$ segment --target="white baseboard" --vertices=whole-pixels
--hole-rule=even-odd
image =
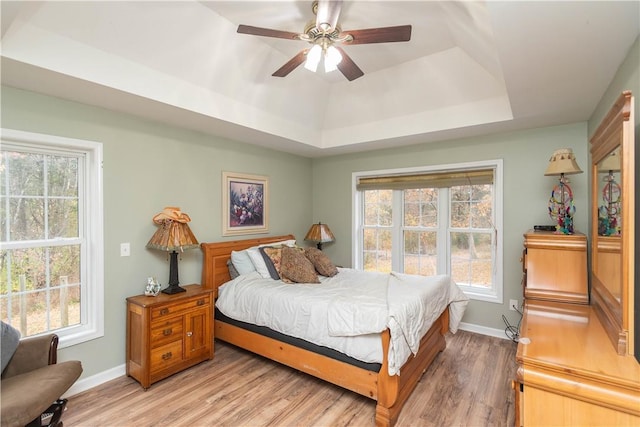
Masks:
[[[459,329],[480,334],[499,338],[506,339],[511,339],[505,335],[505,331],[501,329],[497,329],[463,322],[461,322],[459,328]]]
[[[126,374],[126,365],[124,364],[115,367],[94,375],[77,381],[62,397],[69,397],[85,391]],[[504,339],[508,339],[503,330],[486,327],[462,322],[459,327],[459,329],[480,334]]]
[[[126,374],[126,364],[123,364],[107,370],[86,378],[79,380],[70,387],[62,397],[69,397],[80,393],[102,384]]]

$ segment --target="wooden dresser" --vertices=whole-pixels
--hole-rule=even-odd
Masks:
[[[587,237],[581,233],[576,233],[571,235],[559,234],[552,232],[532,230],[524,234],[523,273],[523,291],[525,299],[547,300],[551,301],[570,302],[585,304],[589,303],[587,257]]]
[[[170,295],[161,293],[156,297],[140,295],[127,298],[127,325],[126,370],[127,374],[138,381],[146,389],[153,383],[205,360],[214,358],[212,318],[213,302],[212,291],[197,285],[182,286],[187,292]]]
[[[516,424],[526,426],[640,426],[640,366],[633,356],[619,356],[612,345],[592,306],[546,301],[526,300],[520,338],[516,357],[518,368],[516,387]]]
[[[626,90],[620,96],[591,138],[591,192],[590,259],[588,275],[590,286],[588,304],[584,304],[584,294],[587,287],[581,244],[579,260],[576,254],[576,244],[562,244],[553,255],[534,257],[528,248],[525,257],[525,302],[517,353],[517,380],[513,382],[516,393],[516,425],[529,426],[640,426],[640,352],[635,347],[635,298],[635,211],[635,152],[633,96]],[[535,233],[525,235],[525,245],[546,247]],[[548,238],[571,243],[580,236],[559,236]],[[534,270],[536,274],[535,290],[532,275]],[[540,276],[545,277],[544,281],[537,282]]]

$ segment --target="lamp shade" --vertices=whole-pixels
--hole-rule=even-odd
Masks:
[[[153,217],[153,222],[159,226],[145,247],[168,252],[175,251],[182,251],[197,248],[199,244],[196,238],[190,229],[187,223],[191,221],[190,217],[185,213],[181,212],[179,208],[175,207],[166,207],[162,212]]]
[[[556,175],[565,175],[578,174],[583,172],[577,164],[573,151],[569,148],[563,148],[555,151],[549,160],[549,164],[545,172],[545,176]]]
[[[341,62],[342,56],[340,52],[333,46],[329,46],[326,51],[324,59],[325,72],[329,72],[337,70],[337,65]]]
[[[615,172],[620,171],[620,154],[619,149],[614,151],[609,155],[601,162],[598,165],[598,170],[606,172],[610,171]]]
[[[332,242],[336,240],[333,234],[327,224],[323,224],[321,222],[312,225],[306,235],[305,240],[309,241],[316,242],[318,246],[318,249],[321,249],[323,243]]]
[[[321,59],[322,55],[322,49],[320,45],[316,44],[307,52],[307,58],[304,67],[309,70],[315,72]]]

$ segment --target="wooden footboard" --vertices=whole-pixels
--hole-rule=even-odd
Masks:
[[[370,398],[377,401],[375,417],[376,426],[394,426],[402,408],[423,374],[446,344],[444,337],[449,328],[449,311],[447,307],[422,339],[418,353],[410,358],[401,368],[400,375],[389,376],[387,357],[390,341],[390,334],[388,329],[381,334],[384,358],[380,372],[373,372],[264,336],[218,320],[215,321],[215,338],[227,342]],[[230,279],[226,264],[230,257],[231,251],[237,251],[258,245],[293,239],[292,235],[272,237],[216,243],[203,243],[201,247],[204,254],[202,280],[202,287],[213,289],[216,296],[218,287]]]
[[[400,375],[390,376],[388,372],[387,356],[390,337],[388,329],[381,334],[384,358],[380,372],[376,373],[365,369],[276,340],[218,320],[215,321],[215,338],[229,343],[352,391],[377,401],[375,417],[376,426],[393,426],[396,422],[401,410],[420,379],[440,351],[444,350],[446,343],[443,335],[448,329],[449,317],[447,308],[422,339],[418,353],[410,358],[402,367]]]
[[[399,376],[389,376],[387,358],[389,344],[389,330],[385,331],[382,335],[383,349],[383,365],[378,375],[378,395],[375,420],[377,426],[393,426],[397,420],[401,410],[423,374],[428,368],[439,353],[445,349],[446,343],[444,336],[449,329],[449,312],[448,306],[423,337],[417,354],[413,356],[402,366]]]
[[[224,322],[215,320],[215,338],[229,343],[319,378],[373,399],[377,399],[378,393],[378,388],[377,384],[378,374],[320,354],[252,332]]]

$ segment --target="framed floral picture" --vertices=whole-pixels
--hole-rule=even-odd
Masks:
[[[230,172],[223,172],[222,186],[223,204],[223,236],[246,234],[268,233],[268,178],[264,176],[243,174]]]

